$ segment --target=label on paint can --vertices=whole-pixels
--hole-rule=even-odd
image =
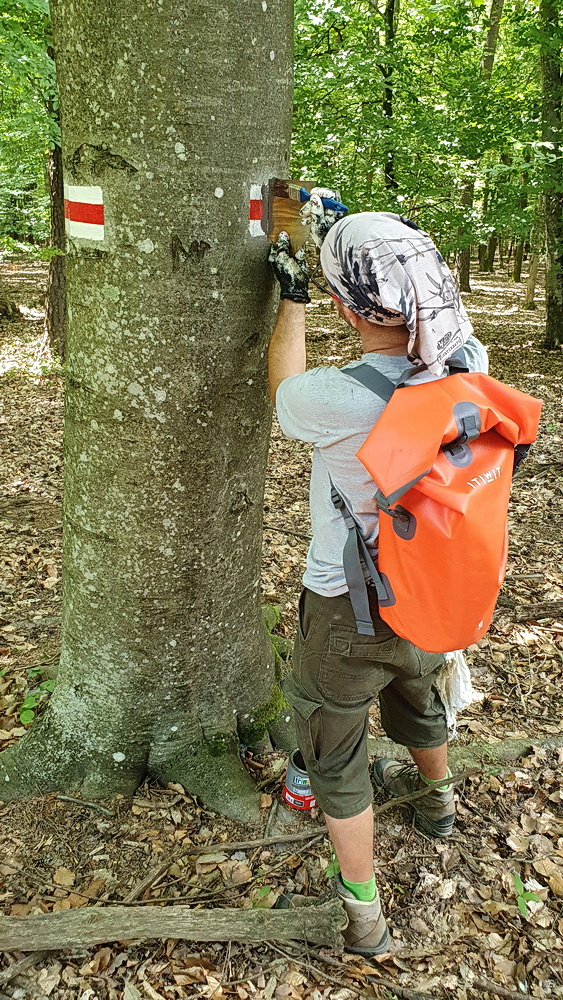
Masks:
[[[315,807],[316,802],[310,786],[309,778],[304,768],[304,762],[299,750],[295,750],[290,754],[285,784],[282,795],[283,800],[293,808],[300,810],[309,810]]]

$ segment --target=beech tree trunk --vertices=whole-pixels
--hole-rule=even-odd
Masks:
[[[249,218],[251,186],[287,174],[292,100],[292,3],[284,1],[195,0],[185,4],[139,4],[131,0],[53,0],[52,11],[61,108],[64,175],[78,204],[101,188],[104,208],[103,239],[72,235],[67,242],[67,351],[62,654],[56,689],[44,715],[17,745],[0,755],[0,799],[64,790],[91,798],[132,792],[147,775],[164,782],[178,781],[210,805],[241,821],[259,817],[258,795],[240,760],[239,745],[257,742],[279,718],[283,704],[276,682],[273,652],[262,622],[259,592],[263,491],[271,412],[265,378],[265,355],[277,299],[267,260],[267,239],[250,233]]]

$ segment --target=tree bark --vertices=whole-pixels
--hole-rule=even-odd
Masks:
[[[67,250],[68,297],[62,648],[56,688],[45,714],[21,741],[0,755],[0,794],[3,800],[60,790],[91,798],[132,792],[147,774],[163,782],[178,781],[208,804],[241,821],[259,818],[259,797],[239,758],[239,740],[248,745],[260,739],[283,711],[270,641],[263,625],[259,597],[263,493],[271,411],[266,385],[265,355],[277,299],[267,260],[267,238],[250,235],[249,214],[250,187],[287,174],[291,116],[292,4],[281,0],[243,4],[203,0],[187,5],[138,7],[132,0],[55,0],[52,9],[61,108],[63,164],[67,184],[102,189],[104,205],[103,240],[71,236]]]
[[[546,333],[544,346],[549,349],[557,349],[563,342],[563,96],[562,51],[557,41],[560,32],[558,0],[541,0],[539,7],[541,71],[542,75],[542,141],[549,145],[544,168],[545,219],[546,233]]]
[[[237,941],[245,943],[272,941],[279,943],[304,940],[342,951],[344,942],[340,932],[347,926],[347,917],[341,902],[335,898],[325,903],[285,910],[256,909],[193,909],[185,905],[133,907],[118,906],[96,907],[29,917],[0,917],[0,951],[16,951],[54,950],[89,947],[107,942],[173,938],[194,941]]]
[[[525,296],[522,307],[523,309],[532,310],[536,309],[535,299],[535,295],[542,245],[542,236],[544,231],[543,220],[543,198],[541,197],[536,200],[534,217],[534,221],[530,238],[530,249],[529,272],[527,283]]]
[[[494,263],[499,240],[497,234],[493,233],[489,238],[487,245],[487,271],[491,273],[494,271]]]

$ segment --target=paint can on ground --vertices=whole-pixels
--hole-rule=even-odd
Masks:
[[[316,804],[312,791],[301,753],[297,748],[289,755],[288,768],[282,796],[285,803],[293,808],[304,811],[314,808]]]

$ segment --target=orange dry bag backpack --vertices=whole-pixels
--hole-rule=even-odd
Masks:
[[[379,518],[378,550],[374,558],[346,504],[333,485],[332,500],[344,517],[349,532],[344,551],[344,569],[359,633],[373,634],[364,565],[376,588],[381,616],[397,634],[430,653],[463,649],[483,636],[489,627],[507,562],[507,512],[512,474],[536,438],[542,402],[481,373],[468,372],[461,350],[450,360],[448,377],[406,386],[402,375],[399,387],[368,364],[342,370],[388,402],[357,455],[375,481]]]

